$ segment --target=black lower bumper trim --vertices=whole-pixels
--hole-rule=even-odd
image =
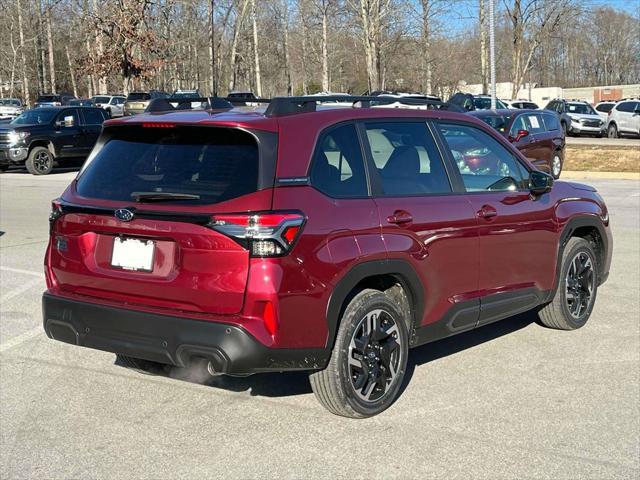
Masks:
[[[216,372],[234,375],[243,375],[268,371],[315,370],[325,368],[331,353],[325,349],[276,349],[266,347],[243,329],[233,325],[137,311],[72,300],[45,293],[43,297],[43,323],[46,334],[51,338],[67,343],[177,366],[187,366],[194,357],[210,360]]]

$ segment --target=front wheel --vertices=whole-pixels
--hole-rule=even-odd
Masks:
[[[591,243],[583,238],[572,237],[567,244],[563,253],[557,289],[553,300],[539,311],[539,317],[542,324],[548,327],[565,330],[574,330],[585,325],[591,314],[595,302],[598,285],[598,267],[596,254]]]
[[[33,175],[44,175],[48,174],[52,171],[54,163],[54,158],[47,148],[43,147],[35,147],[30,152],[25,164],[27,171]]]
[[[330,360],[325,370],[310,374],[310,382],[316,397],[322,405],[334,414],[352,418],[363,418],[372,416],[382,412],[394,402],[400,390],[405,372],[408,354],[407,319],[388,295],[376,290],[367,289],[362,291],[353,298],[347,307],[342,318]]]
[[[618,138],[619,136],[619,132],[618,134],[617,126],[614,124],[610,124],[607,130],[607,134],[608,138]]]

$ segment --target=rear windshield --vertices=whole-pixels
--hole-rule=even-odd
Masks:
[[[96,96],[98,97],[93,97],[94,102],[102,104],[103,103],[109,103],[111,97],[105,96]]]
[[[147,100],[151,99],[151,95],[149,93],[139,92],[133,92],[135,93],[130,93],[127,98],[127,101],[132,101]]]
[[[612,109],[615,104],[613,103],[607,103],[605,104],[601,104],[596,106],[596,110],[607,113],[612,110]]]
[[[46,96],[40,96],[37,98],[37,102],[52,102],[59,101],[59,97],[58,96],[48,95]]]
[[[163,203],[196,204],[213,204],[255,192],[258,186],[259,160],[258,146],[253,136],[240,130],[221,128],[201,128],[191,127],[157,128],[127,127],[127,131],[117,132],[98,152],[78,178],[77,190],[80,195],[87,197],[131,202],[135,201],[134,192],[154,192],[160,194],[180,194],[197,195],[196,199],[170,199]]]

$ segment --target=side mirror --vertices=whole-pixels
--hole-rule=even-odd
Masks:
[[[60,128],[65,127],[73,127],[74,125],[74,117],[72,116],[65,116],[63,120],[59,120],[55,122],[56,127]]]
[[[530,173],[529,184],[529,190],[532,195],[541,195],[550,192],[552,188],[554,180],[552,176],[546,173],[539,171],[535,170]]]
[[[521,140],[523,138],[529,135],[529,131],[525,130],[521,129],[523,130],[519,130],[515,137],[511,136],[510,137],[509,139],[513,142],[517,142]]]

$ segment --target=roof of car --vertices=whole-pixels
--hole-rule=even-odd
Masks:
[[[492,116],[492,115],[496,116],[500,115],[505,116],[510,116],[519,115],[527,113],[545,113],[541,111],[534,109],[498,109],[494,110],[477,110],[468,112],[468,114],[477,117]]]

